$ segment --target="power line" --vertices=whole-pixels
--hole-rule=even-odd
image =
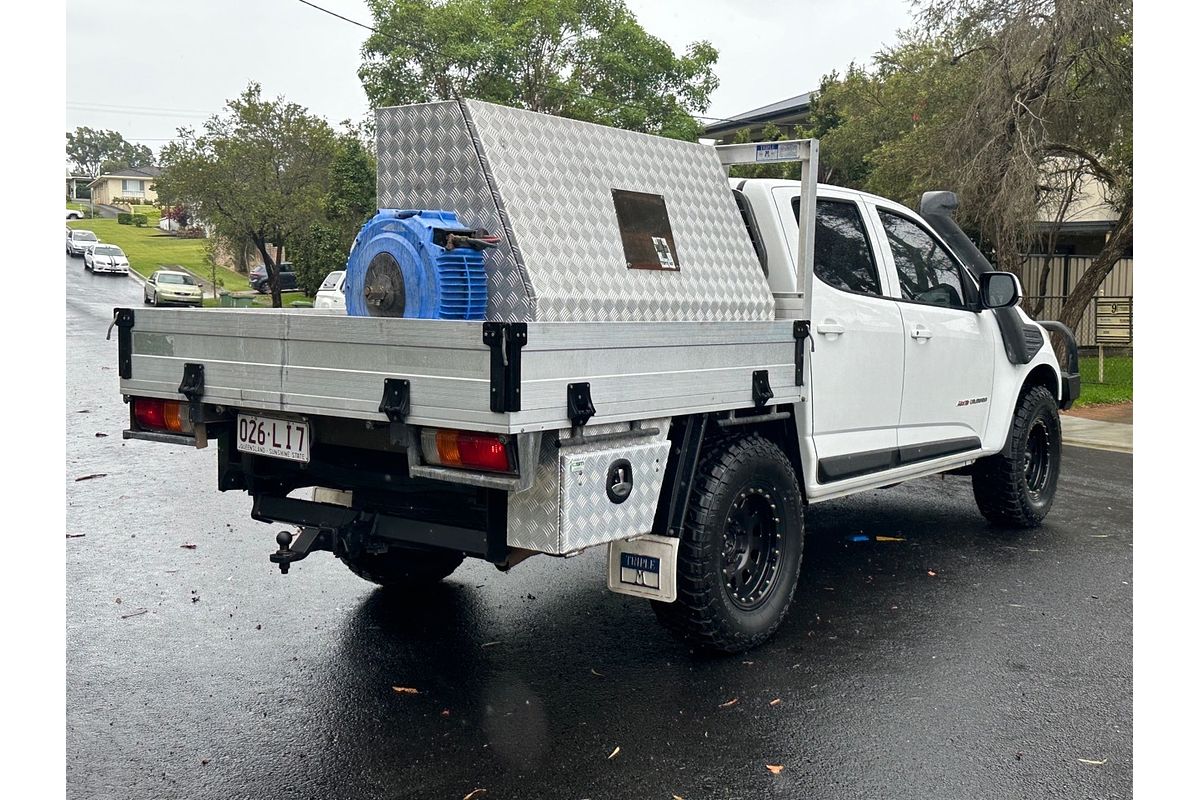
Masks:
[[[384,37],[394,42],[422,51],[426,54],[430,54],[444,57],[444,54],[428,45],[404,40],[389,34],[385,33],[374,27],[350,18],[314,3],[309,0],[297,0],[301,3],[311,8]],[[616,107],[640,111],[648,114],[653,113],[651,109],[641,106],[585,93],[560,90],[564,93],[577,99],[586,99],[595,100]],[[691,114],[694,119],[715,122],[725,122],[738,123],[738,120],[701,115]]]

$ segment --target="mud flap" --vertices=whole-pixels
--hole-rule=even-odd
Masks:
[[[609,546],[608,571],[608,588],[614,592],[666,602],[675,602],[677,593],[676,570],[679,539],[648,534],[629,539],[611,542]]]

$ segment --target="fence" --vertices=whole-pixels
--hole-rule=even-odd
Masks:
[[[1074,332],[1080,349],[1080,369],[1082,388],[1081,405],[1123,402],[1133,400],[1132,296],[1103,296],[1092,298],[1079,324]],[[1129,344],[1105,343],[1097,339],[1097,303],[1101,304],[1101,311],[1106,311],[1104,303],[1111,307],[1115,303],[1120,304],[1128,301],[1129,315]],[[1021,305],[1029,315],[1036,319],[1058,319],[1066,298],[1063,294],[1039,297],[1025,297]],[[1035,313],[1040,301],[1041,310]]]

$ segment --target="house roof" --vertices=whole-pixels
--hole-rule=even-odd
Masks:
[[[808,111],[817,91],[813,90],[744,112],[724,120],[706,126],[704,130],[706,135],[723,134],[750,125],[803,114]]]
[[[133,167],[120,170],[116,170],[99,175],[93,180],[91,185],[103,180],[113,178],[150,179],[160,176],[162,172],[161,168],[154,166],[145,166],[141,167]]]

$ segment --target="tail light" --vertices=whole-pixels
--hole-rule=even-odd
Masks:
[[[506,435],[426,428],[421,431],[421,446],[423,455],[427,463],[441,466],[497,472],[515,472],[516,467],[513,456],[511,438]]]
[[[188,434],[195,433],[188,411],[188,406],[185,402],[143,397],[135,397],[131,399],[134,421],[140,430]]]

